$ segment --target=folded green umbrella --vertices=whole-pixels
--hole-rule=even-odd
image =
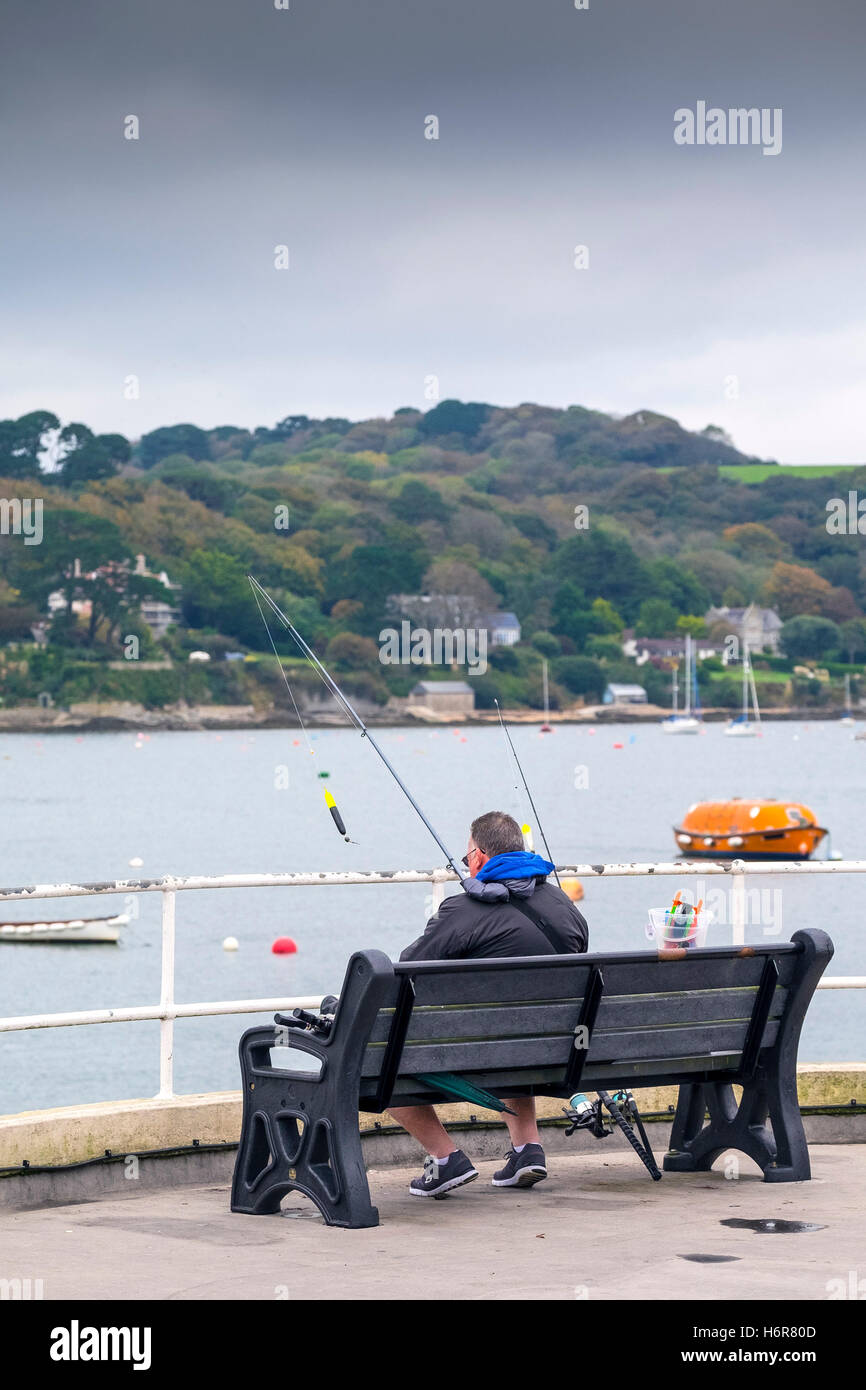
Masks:
[[[434,1074],[417,1074],[416,1079],[432,1089],[450,1094],[459,1099],[468,1101],[487,1109],[510,1114],[516,1114],[505,1103],[491,1093],[475,1086],[460,1076],[449,1073],[436,1073]]]

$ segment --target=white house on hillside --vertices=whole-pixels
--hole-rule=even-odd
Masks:
[[[490,641],[493,646],[510,646],[519,642],[521,637],[521,626],[519,620],[513,612],[506,612],[499,611],[486,614],[481,622],[481,626],[487,629],[490,635]]]
[[[748,644],[750,651],[757,653],[768,649],[774,655],[779,653],[779,634],[783,623],[776,611],[751,604],[744,608],[715,607],[708,610],[704,620],[708,628],[726,624],[731,635],[737,636],[740,642]]]

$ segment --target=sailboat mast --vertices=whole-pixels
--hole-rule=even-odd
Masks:
[[[753,669],[750,664],[749,673],[753,704],[756,724],[760,724],[760,711],[758,701],[755,678]]]
[[[691,686],[691,637],[688,632],[685,637],[685,693],[684,712],[685,716],[690,716],[691,712],[692,697]]]
[[[548,673],[548,660],[543,658],[543,690],[544,710],[545,724],[549,719],[549,696]]]

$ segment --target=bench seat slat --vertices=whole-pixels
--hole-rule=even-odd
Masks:
[[[573,1034],[558,1036],[461,1042],[409,1043],[404,1047],[399,1068],[399,1075],[448,1071],[463,1074],[497,1064],[501,1066],[566,1066],[573,1046]],[[625,1060],[644,1057],[658,1058],[699,1056],[706,1057],[715,1052],[740,1053],[745,1040],[747,1024],[743,1019],[739,1022],[655,1029],[640,1028],[629,1032],[593,1032],[588,1062]],[[384,1045],[366,1049],[362,1069],[362,1076],[378,1076],[385,1053]],[[779,1022],[773,1021],[766,1026],[762,1046],[770,1046],[775,1038]]]
[[[739,1053],[709,1058],[655,1059],[624,1061],[616,1065],[600,1064],[586,1066],[580,1084],[581,1091],[591,1092],[597,1089],[613,1090],[626,1084],[638,1090],[641,1086],[672,1085],[703,1073],[724,1073],[735,1071],[739,1064]],[[567,1098],[562,1083],[563,1068],[510,1068],[506,1071],[494,1070],[462,1074],[474,1084],[503,1098],[533,1092],[544,1093],[546,1088]],[[406,1098],[411,1096],[415,1102],[431,1099],[433,1092],[414,1084],[410,1076],[400,1076],[391,1099],[394,1105],[407,1103]],[[367,1078],[361,1084],[361,1109],[371,1098],[375,1089],[375,1079]]]

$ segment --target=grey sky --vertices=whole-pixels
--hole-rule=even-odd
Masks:
[[[584,405],[625,412],[644,406],[675,415],[691,428],[720,423],[749,451],[790,461],[861,461],[865,455],[862,416],[866,339],[862,77],[866,8],[852,0],[711,0],[590,0],[589,11],[575,11],[572,0],[293,0],[287,13],[268,0],[155,0],[123,7],[114,0],[4,0],[0,86],[3,294],[0,414],[41,407],[132,436],[170,422],[268,424],[289,412],[363,417],[425,402],[424,377],[437,375],[442,397]],[[674,110],[702,99],[719,107],[782,107],[784,148],[774,159],[755,147],[677,147],[673,140]],[[142,124],[138,142],[123,139],[123,118],[133,112]],[[289,245],[291,269],[273,269],[273,247]],[[572,268],[577,243],[589,245],[590,269]],[[140,400],[124,400],[123,381],[140,377]],[[441,122],[438,142],[423,138],[429,113]]]

